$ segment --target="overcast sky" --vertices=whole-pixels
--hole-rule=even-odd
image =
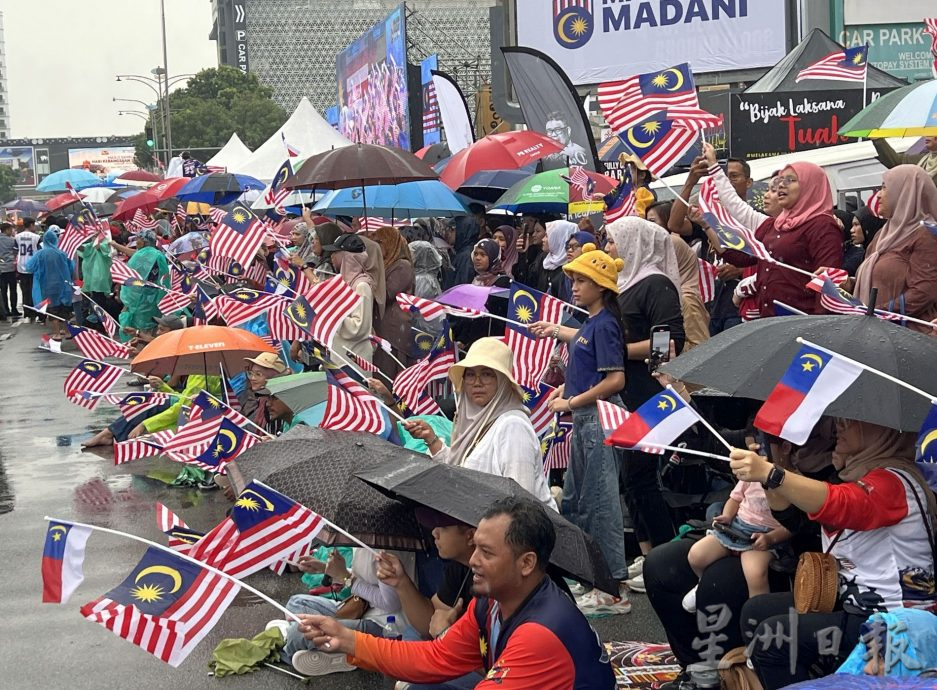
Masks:
[[[117,73],[151,75],[152,68],[163,64],[159,0],[0,0],[3,17],[11,132],[13,138],[96,136],[141,132],[144,121],[132,115],[118,116],[118,109],[143,109],[139,103],[112,103],[114,97],[154,102],[155,95],[145,84],[116,82]],[[202,68],[217,66],[216,43],[207,39],[211,28],[211,0],[166,0],[169,75],[198,72]]]

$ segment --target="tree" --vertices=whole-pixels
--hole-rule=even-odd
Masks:
[[[19,178],[19,174],[10,167],[6,165],[0,165],[0,203],[5,203],[13,200],[16,196],[16,192],[14,186]]]
[[[202,70],[187,82],[186,88],[170,93],[172,138],[174,153],[186,149],[221,148],[235,131],[252,150],[264,143],[287,119],[286,111],[271,100],[272,90],[261,84],[255,74],[244,73],[234,67],[223,67]],[[152,167],[152,160],[142,134],[137,137],[135,161],[143,167]],[[164,146],[162,129],[160,120],[160,147]],[[204,159],[197,150],[193,157]],[[162,108],[162,101],[157,105]]]

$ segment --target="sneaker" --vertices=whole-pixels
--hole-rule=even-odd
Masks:
[[[290,623],[286,620],[282,619],[275,619],[268,622],[265,627],[265,630],[276,629],[280,631],[284,642],[287,638]]]
[[[624,582],[629,588],[632,591],[641,593],[645,593],[646,591],[643,574],[640,574],[636,576],[628,579]]]
[[[685,596],[682,601],[682,608],[689,613],[696,613],[697,611],[696,598],[698,586],[694,586]]]
[[[645,557],[643,556],[638,556],[628,568],[628,578],[635,578],[643,574],[643,568]]]
[[[577,599],[577,604],[582,613],[588,617],[601,617],[631,613],[631,604],[627,595],[627,588],[621,587],[618,597],[594,589]]]
[[[320,676],[327,675],[332,673],[354,671],[356,667],[348,663],[345,654],[328,653],[310,650],[301,650],[294,653],[291,659],[291,664],[296,671],[307,676]]]

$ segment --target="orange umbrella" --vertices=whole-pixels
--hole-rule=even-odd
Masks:
[[[219,375],[222,365],[227,374],[231,375],[242,370],[245,366],[244,357],[255,357],[262,352],[277,352],[271,345],[259,337],[243,329],[220,326],[205,325],[174,330],[159,336],[147,345],[132,361],[131,370],[137,373],[160,376],[196,374]]]

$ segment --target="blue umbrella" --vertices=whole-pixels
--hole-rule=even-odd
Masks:
[[[454,216],[465,215],[469,212],[452,190],[437,180],[426,180],[389,185],[344,188],[330,191],[313,207],[313,211],[330,215],[371,215],[390,218],[406,218],[426,216]]]
[[[246,175],[226,173],[214,173],[196,177],[179,189],[175,196],[180,200],[222,205],[234,201],[246,191],[251,190],[263,190],[266,186],[263,182],[253,177]]]
[[[70,183],[73,188],[77,191],[85,188],[98,186],[102,186],[102,180],[94,174],[82,169],[67,169],[55,172],[49,175],[42,180],[36,188],[37,192],[62,192],[67,190],[66,182]]]

